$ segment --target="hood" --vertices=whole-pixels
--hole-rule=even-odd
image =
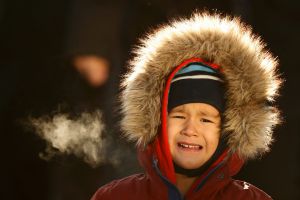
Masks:
[[[122,104],[121,111],[123,115],[121,126],[128,139],[136,141],[136,145],[145,147],[154,141],[156,137],[160,132],[162,115],[162,102],[168,77],[183,62],[190,59],[200,59],[220,66],[226,82],[226,92],[225,96],[227,103],[225,111],[222,132],[228,139],[229,152],[237,154],[243,160],[254,158],[268,151],[272,140],[272,131],[274,126],[279,123],[279,113],[274,104],[274,100],[281,82],[276,70],[277,60],[265,49],[265,45],[260,38],[252,33],[251,28],[242,23],[238,18],[233,18],[216,14],[201,13],[194,13],[191,18],[174,21],[151,32],[142,39],[140,46],[135,49],[135,55],[129,65],[129,70],[122,82],[121,102]]]

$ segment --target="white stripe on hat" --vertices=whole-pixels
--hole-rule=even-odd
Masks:
[[[190,76],[184,76],[173,79],[171,82],[172,83],[179,80],[186,79],[209,79],[218,81],[223,82],[223,80],[215,76],[207,75],[192,75]]]

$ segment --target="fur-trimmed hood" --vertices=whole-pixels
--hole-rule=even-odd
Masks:
[[[138,145],[146,145],[153,141],[158,133],[161,122],[161,102],[167,78],[172,71],[182,62],[191,58],[200,58],[212,63],[220,65],[225,77],[227,106],[224,115],[222,134],[226,134],[228,138],[228,145],[231,152],[235,152],[242,158],[246,160],[267,152],[272,141],[272,128],[279,123],[279,111],[267,102],[273,102],[281,82],[276,71],[277,61],[266,49],[261,39],[252,33],[251,28],[242,23],[239,19],[215,14],[201,13],[195,13],[191,18],[174,21],[154,31],[141,40],[141,44],[135,51],[136,55],[130,63],[130,68],[122,83],[123,88],[121,96],[123,118],[121,124],[125,134],[130,140],[136,141]]]

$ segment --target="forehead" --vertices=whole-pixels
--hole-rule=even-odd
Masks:
[[[216,117],[220,115],[218,110],[216,108],[209,104],[203,103],[187,103],[189,104],[184,104],[176,107],[171,110],[171,112],[191,112],[199,114],[215,116]]]

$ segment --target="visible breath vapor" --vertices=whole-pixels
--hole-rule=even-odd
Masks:
[[[48,159],[57,154],[73,154],[82,159],[89,164],[94,167],[98,166],[99,164],[106,163],[118,164],[119,158],[118,160],[119,153],[110,152],[108,157],[108,151],[112,142],[111,138],[103,134],[105,130],[105,126],[102,119],[102,115],[100,111],[96,111],[93,113],[83,113],[78,117],[74,119],[67,114],[58,114],[54,116],[45,116],[37,118],[30,118],[29,120],[30,126],[34,128],[35,132],[41,137],[47,141],[47,147],[44,153],[40,153],[40,158]]]

